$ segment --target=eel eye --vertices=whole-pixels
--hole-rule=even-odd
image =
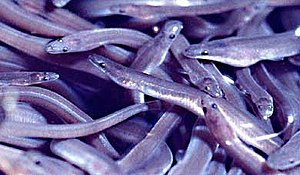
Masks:
[[[214,109],[217,109],[218,105],[217,107],[217,104],[214,103],[210,106]]]
[[[175,34],[170,34],[169,37],[169,39],[174,39],[175,38]]]
[[[65,52],[67,52],[69,50],[68,47],[63,47],[62,51]]]
[[[106,64],[102,62],[98,64],[100,65],[99,66],[102,68],[106,68]]]
[[[209,55],[208,51],[206,50],[203,51],[199,54],[204,55]]]

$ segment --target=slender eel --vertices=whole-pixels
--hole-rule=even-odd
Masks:
[[[93,54],[89,57],[90,61],[98,68],[103,72],[116,83],[124,87],[129,89],[138,90],[150,96],[161,99],[166,101],[183,107],[200,116],[203,116],[203,111],[201,105],[201,100],[205,95],[205,93],[199,90],[177,83],[170,82],[162,79],[156,78],[146,74],[141,73],[129,68],[127,68],[112,61],[102,56]],[[136,81],[138,80],[144,80],[142,81]],[[185,89],[184,91],[181,89]]]
[[[299,150],[300,138],[300,132],[298,131],[297,133],[292,136],[288,142],[279,149],[274,152],[275,153],[270,154],[267,160],[267,164],[271,167],[275,169],[284,170],[290,169],[300,165],[300,152],[297,150]]]
[[[43,61],[53,64],[57,66],[62,66],[66,68],[71,69],[77,70],[82,72],[86,72],[94,75],[98,77],[104,78],[106,76],[99,74],[98,70],[90,65],[87,59],[81,59],[83,55],[77,54],[70,57],[66,57],[66,55],[60,56],[62,55],[49,55],[45,50],[46,45],[51,41],[51,39],[38,37],[24,33],[13,28],[5,24],[0,22],[0,40],[5,43],[27,54],[35,57]]]
[[[51,54],[57,54],[66,53],[79,52],[88,51],[96,48],[106,44],[119,44],[128,46],[134,48],[138,48],[140,47],[151,38],[151,37],[143,33],[136,30],[131,29],[117,28],[105,28],[103,29],[98,29],[82,31],[71,34],[63,37],[59,39],[48,43],[46,47],[46,51]]]
[[[145,159],[147,160],[147,157],[159,147],[159,146],[179,123],[181,119],[180,113],[180,109],[171,109],[173,110],[169,110],[163,114],[155,125],[143,140],[134,147],[125,157],[118,161],[118,165],[127,172],[129,172],[135,169],[139,166],[144,163]]]
[[[196,58],[215,61],[237,67],[246,67],[254,64],[262,60],[271,60],[278,61],[282,59],[282,57],[292,56],[300,53],[300,26],[295,30],[269,36],[238,37],[234,37],[218,40],[191,45],[182,53],[186,56],[190,58]],[[276,45],[272,44],[276,42]]]
[[[150,76],[125,67],[114,62],[104,57],[96,55],[91,55],[90,58],[91,62],[107,75],[116,83],[126,88],[131,89],[138,90],[148,95],[180,106],[189,110],[199,116],[203,116],[202,102],[206,99],[210,99],[211,97],[204,93],[196,89],[180,84],[174,83]],[[243,141],[256,147],[268,154],[280,147],[282,141],[278,138],[270,139],[257,140],[256,138],[263,137],[268,134],[265,130],[265,125],[251,114],[245,111],[243,111],[234,107],[223,98],[214,98],[214,100],[220,107],[222,113]]]
[[[10,121],[28,123],[39,124],[43,124],[47,123],[45,117],[29,105],[24,103],[20,103],[16,104],[13,102],[3,103],[3,100],[2,102],[2,106],[4,110],[5,114],[5,116],[4,120],[6,121]],[[7,136],[0,136],[0,142],[9,144],[24,148],[40,148],[46,145],[47,144],[47,140],[19,137],[18,137],[6,135]]]
[[[223,95],[226,100],[230,103],[237,106],[241,109],[243,110],[247,110],[246,105],[243,98],[242,99],[242,95],[234,85],[230,84],[225,78],[225,77],[213,63],[203,63],[204,66],[216,79],[217,80],[221,90],[223,91]]]
[[[262,119],[267,120],[273,113],[274,109],[272,96],[255,81],[251,74],[250,69],[251,68],[243,68],[238,70],[235,72],[237,78],[236,83],[239,89],[247,96],[249,96],[253,104],[253,108],[255,113]]]
[[[252,105],[253,111],[261,118],[266,120],[272,115],[274,110],[273,99],[271,95],[256,82],[251,74],[251,72],[250,68],[241,68],[243,69],[239,69],[235,72],[236,74],[236,82],[237,86],[245,95],[250,97],[250,101],[252,101]],[[270,8],[258,14],[250,21],[247,24],[243,29],[239,31],[238,35],[241,36],[249,36],[256,35],[261,28],[261,25],[266,18],[266,16],[270,13],[271,9]],[[259,27],[254,27],[257,26]]]
[[[260,64],[256,64],[253,68],[254,76],[258,82],[260,84],[266,88],[269,93],[273,96],[275,104],[275,109],[277,112],[278,116],[277,117],[278,122],[279,120],[279,124],[283,129],[287,125],[292,124],[284,134],[284,138],[287,139],[291,137],[300,127],[300,114],[298,106],[299,106],[299,103],[295,96],[288,93],[287,92],[286,87],[281,84],[276,78],[271,75],[263,63],[258,63]]]
[[[1,135],[6,135],[27,137],[31,137],[54,138],[69,138],[80,137],[89,135],[97,133],[104,130],[125,120],[129,118],[138,113],[160,108],[157,101],[151,101],[153,102],[148,102],[144,104],[139,104],[133,105],[115,112],[111,114],[96,120],[84,123],[64,124],[26,124],[19,122],[15,122],[3,121],[0,128],[1,132]]]
[[[16,1],[22,8],[27,10],[28,11],[41,16],[49,20],[60,24],[73,29],[76,30],[85,30],[97,28],[97,26],[66,9],[60,8],[56,8],[49,10],[47,10],[48,5],[47,7],[48,0],[33,0],[29,1],[25,0],[16,0]]]
[[[191,137],[190,142],[182,160],[178,161],[176,165],[172,167],[168,174],[169,175],[173,175],[190,174],[188,175],[204,174],[212,158],[214,150],[215,150],[217,145],[213,139],[211,139],[211,133],[209,133],[208,128],[202,125],[200,125],[200,122],[196,122],[194,127],[193,129],[193,133]]]
[[[218,109],[219,111],[222,115],[228,122],[231,127],[232,127],[239,137],[242,140],[248,144],[253,146],[261,150],[267,154],[269,155],[271,153],[279,148],[283,143],[283,142],[279,137],[260,139],[259,138],[263,137],[269,134],[266,125],[266,123],[257,118],[247,111],[244,111],[234,107],[229,103],[225,103],[223,99],[219,98],[214,100],[214,104],[218,105]]]
[[[203,65],[196,60],[190,59],[188,59],[181,54],[184,49],[189,46],[189,42],[187,40],[183,35],[179,35],[175,41],[171,49],[175,57],[189,76],[191,82],[197,87],[201,90],[214,97],[222,97],[223,95],[222,90],[221,90],[217,81],[213,75],[207,70],[205,69]]]
[[[162,6],[142,5],[130,4],[122,4],[111,6],[110,10],[112,14],[117,14],[129,16],[137,18],[148,19],[146,20],[162,17],[169,17],[184,16],[205,15],[224,12],[239,8],[244,7],[252,3],[254,0],[246,0],[242,2],[237,0],[217,0],[215,1],[197,1],[203,4],[193,5],[184,5],[186,6],[180,5],[172,6],[168,5]]]
[[[53,81],[59,78],[59,75],[55,73],[51,72],[1,72],[0,75],[0,86],[19,86],[32,85],[49,82],[49,81]]]
[[[239,166],[243,168],[244,171],[250,174],[257,175],[265,174],[269,173],[272,174],[275,170],[268,169],[265,159],[258,154],[253,151],[242,142],[238,137],[235,130],[229,123],[225,118],[221,111],[219,110],[219,106],[210,100],[206,100],[203,104],[205,108],[205,121],[209,129],[218,143],[224,148],[229,155],[235,159]]]
[[[163,142],[147,157],[149,157],[148,160],[146,160],[144,164],[140,165],[140,167],[129,173],[132,174],[147,174],[164,175],[167,173],[171,166],[173,162],[173,155],[168,145],[164,142]]]
[[[106,174],[116,175],[123,174],[121,170],[113,160],[113,159],[98,151],[89,145],[79,140],[75,139],[69,139],[65,140],[53,140],[50,146],[51,151],[56,155],[68,161],[86,171],[91,175]]]
[[[0,16],[4,22],[5,21],[15,26],[19,27],[32,33],[39,34],[47,36],[63,36],[71,33],[75,31],[70,28],[54,23],[43,18],[39,16],[25,10],[11,0],[4,0],[0,1]],[[17,19],[19,20],[14,20]]]
[[[19,102],[24,102],[39,106],[54,112],[62,119],[67,122],[71,123],[75,123],[79,121],[82,122],[92,121],[92,118],[78,108],[60,95],[48,90],[41,88],[37,87],[23,86],[9,86],[5,87],[2,87],[0,91],[0,95],[1,101],[2,101],[4,97],[16,97]]]
[[[152,72],[163,63],[169,50],[169,49],[179,34],[183,27],[181,21],[171,20],[167,21],[161,30],[154,38],[150,40],[146,43],[139,49],[138,50],[135,58],[130,67],[136,70],[144,73],[149,74]],[[135,103],[141,103],[145,102],[144,95],[141,93],[137,91],[132,91],[131,96],[132,96]]]
[[[49,110],[53,112],[64,121],[68,123],[88,122],[93,121],[93,119],[77,107],[61,96],[51,91],[42,88],[34,87],[15,87],[10,86],[5,88],[1,88],[0,96],[3,98],[4,96],[13,97],[17,97],[19,102],[24,102],[32,104]],[[99,149],[114,157],[118,157],[117,153],[109,143],[104,134],[100,133],[100,136],[92,135],[88,139],[93,145],[97,145]]]
[[[130,67],[131,68],[135,69],[138,71],[143,72],[148,74],[151,73],[154,68],[159,66],[164,60],[167,54],[169,49],[173,43],[176,39],[183,27],[181,21],[171,20],[167,21],[159,33],[151,40],[150,40],[146,43],[138,50],[135,58]]]
[[[112,1],[108,0],[91,0],[87,1],[74,1],[74,6],[72,3],[72,8],[81,15],[85,17],[93,18],[102,16],[106,16],[116,14],[122,14],[136,17],[140,18],[145,16],[141,10],[143,6],[146,7],[146,11],[145,13],[149,15],[159,11],[160,13],[155,16],[161,16],[161,14],[170,14],[168,16],[175,16],[179,12],[178,16],[187,16],[186,14],[192,15],[190,14],[194,13],[200,14],[216,13],[233,9],[238,8],[241,6],[245,6],[243,2],[242,5],[233,4],[235,1],[230,0],[228,5],[225,7],[221,7],[225,4],[226,0],[209,0],[211,1],[203,0],[189,0],[185,1],[171,0],[141,0],[137,1],[133,0],[128,1],[116,0]],[[173,7],[175,12],[160,12],[165,9],[168,10]],[[151,9],[148,8],[148,6],[153,7],[160,7],[153,12],[150,12]],[[193,12],[180,12],[179,9],[188,11],[190,9],[187,7],[192,7]],[[135,6],[142,6],[142,7],[133,7]],[[130,7],[135,9],[130,10]],[[199,11],[195,12],[197,8]],[[247,2],[246,5],[251,2]],[[184,15],[181,14],[184,13]]]

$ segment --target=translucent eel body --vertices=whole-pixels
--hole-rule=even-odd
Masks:
[[[10,87],[2,88],[0,95],[2,98],[6,96],[18,97],[17,101],[29,103],[44,108],[53,112],[64,121],[68,123],[89,122],[94,120],[81,110],[67,100],[61,96],[51,91],[42,88],[34,87],[18,87],[14,86],[12,89],[10,85]],[[103,134],[96,136],[90,136],[88,139],[91,143],[106,153],[115,157],[118,157],[112,146],[108,142],[108,141]]]
[[[106,58],[99,55],[91,55],[89,58],[93,64],[119,85],[129,89],[138,90],[144,93],[153,97],[165,100],[168,102],[181,106],[188,109],[197,115],[203,116],[203,111],[201,105],[201,99],[204,97],[205,93],[193,88],[180,84],[167,81],[144,74],[125,67],[114,62]],[[147,81],[136,81],[139,80],[144,80],[146,77]],[[186,91],[182,91],[183,88]],[[172,87],[172,89],[169,88]]]
[[[122,172],[114,161],[109,157],[83,142],[79,140],[75,139],[68,139],[66,140],[55,140],[51,142],[50,148],[53,153],[58,156],[61,157],[66,160],[88,172],[88,173],[92,175],[105,174],[109,174],[116,175],[123,174]]]
[[[277,80],[270,74],[263,63],[261,63],[256,65],[253,67],[254,73],[255,71],[254,76],[259,83],[263,85],[272,96],[274,99],[275,105],[275,109],[277,112],[279,116],[278,120],[279,120],[281,127],[285,128],[284,127],[292,122],[292,126],[284,133],[284,138],[287,139],[291,137],[300,127],[300,114],[298,106],[299,106],[299,103],[296,98],[285,91],[285,87]]]
[[[55,56],[47,54],[45,50],[46,45],[51,41],[51,39],[38,37],[24,33],[13,28],[5,24],[0,22],[0,40],[5,43],[27,54],[35,57],[43,61],[56,65],[62,66],[66,68],[73,69],[78,71],[85,72],[92,74],[98,77],[104,78],[105,76],[101,75],[97,69],[93,67],[91,67],[89,61],[84,59],[80,59],[83,55],[73,55],[66,60],[66,56],[56,55]]]
[[[0,169],[7,174],[36,174],[43,175],[63,173],[66,174],[83,175],[84,172],[76,168],[67,162],[51,157],[42,154],[42,153],[35,151],[25,151],[10,147],[5,146],[0,144]]]
[[[163,9],[169,9],[166,7],[175,7],[176,10],[176,11],[172,13],[169,11],[170,15],[175,15],[179,11],[176,7],[187,7],[181,9],[188,11],[188,7],[199,6],[199,11],[206,10],[203,12],[196,12],[199,13],[206,14],[211,13],[222,11],[228,11],[232,9],[237,8],[233,3],[235,1],[230,1],[228,6],[223,9],[222,8],[218,11],[218,6],[220,9],[221,5],[219,4],[225,4],[226,0],[209,0],[211,1],[203,0],[189,0],[185,1],[171,0],[141,0],[137,1],[133,0],[128,1],[116,0],[112,1],[108,0],[91,0],[87,1],[74,1],[74,5],[72,4],[75,10],[82,15],[86,17],[90,17],[94,18],[95,17],[112,15],[117,14],[122,14],[137,17],[139,17],[139,14],[142,15],[141,11],[142,7],[139,8],[134,11],[123,11],[128,9],[129,7],[134,6],[141,6],[146,7],[147,12],[146,13],[150,15],[151,14],[159,11],[154,12],[150,13],[150,9],[147,9],[148,6],[153,7],[160,7],[160,11],[163,11]],[[179,15],[177,16],[187,16],[185,15]],[[204,9],[208,7],[210,9]]]
[[[271,167],[275,169],[284,170],[292,168],[297,166],[300,165],[300,154],[299,150],[300,138],[300,133],[299,131],[294,135],[292,136],[288,142],[279,149],[274,152],[275,153],[270,154],[267,160],[267,164]]]
[[[197,44],[192,45],[183,52],[185,56],[191,58],[195,58],[220,62],[226,64],[237,67],[246,67],[254,64],[262,60],[272,60],[277,61],[282,59],[282,57],[290,56],[298,54],[300,50],[300,35],[295,31],[300,30],[300,26],[299,28],[295,30],[269,36],[247,37],[233,37],[220,40],[217,40],[205,43]],[[278,43],[275,45],[272,43]]]
[[[170,168],[173,162],[173,156],[171,151],[168,145],[164,142],[163,142],[148,156],[149,158],[142,164],[141,164],[139,168],[129,173],[136,174],[166,174]]]
[[[49,11],[48,9],[47,11],[47,6],[48,0],[30,0],[32,1],[24,0],[16,0],[17,3],[24,9],[28,11],[41,16],[49,20],[50,21],[63,25],[69,28],[71,28],[75,30],[85,30],[97,28],[97,26],[66,9],[60,8],[54,8]]]
[[[207,167],[208,167],[209,163],[212,159],[213,153],[217,145],[216,144],[211,138],[211,134],[209,133],[208,128],[199,124],[201,122],[196,122],[194,127],[193,129],[193,133],[191,137],[190,142],[184,156],[182,160],[178,161],[176,165],[169,171],[168,175],[194,174],[198,174],[205,173]]]
[[[28,123],[35,124],[45,124],[46,120],[44,116],[29,105],[24,103],[18,103],[11,101],[7,100],[3,100],[1,101],[4,112],[6,117],[2,116],[2,120],[9,121]],[[20,147],[30,149],[37,148],[41,148],[47,144],[47,140],[28,138],[20,137],[16,137],[7,135],[5,136],[0,136],[0,142],[5,143],[6,143]]]
[[[69,34],[74,31],[70,28],[60,25],[57,24],[47,20],[23,9],[12,1],[10,0],[2,0],[0,3],[0,16],[2,17],[4,21],[6,21],[11,24],[24,29],[32,33],[39,34],[47,36],[63,36],[67,34]],[[19,20],[14,20],[17,19]]]
[[[67,122],[74,123],[79,122],[77,121],[83,122],[92,121],[92,118],[86,114],[74,105],[67,100],[61,96],[51,91],[41,88],[37,87],[23,86],[10,86],[6,87],[2,87],[0,91],[0,96],[2,100],[4,96],[13,97],[17,97],[17,101],[24,102],[39,106],[54,112],[62,119]]]
[[[88,30],[74,33],[63,37],[57,40],[48,43],[46,47],[46,51],[51,54],[70,53],[75,52],[79,52],[88,51],[96,48],[106,44],[119,44],[128,46],[134,48],[138,48],[147,41],[151,38],[151,37],[141,32],[134,30],[130,29],[116,28],[107,28],[105,29],[100,29]]]
[[[163,17],[187,16],[212,14],[216,13],[220,13],[247,6],[253,2],[253,0],[247,0],[243,1],[231,0],[226,1],[220,0],[212,1],[212,3],[208,2],[209,3],[202,3],[202,5],[182,6],[157,6],[145,5],[127,4],[123,4],[111,6],[110,11],[114,14],[119,14],[134,17],[148,20]],[[200,2],[202,1],[197,1]]]
[[[271,170],[267,165],[265,159],[258,154],[253,151],[243,143],[235,133],[235,129],[231,126],[229,124],[224,117],[224,116],[219,109],[218,105],[212,102],[206,101],[204,105],[205,109],[205,120],[208,127],[211,132],[218,143],[225,149],[228,154],[234,158],[239,165],[245,172],[256,175],[267,174],[277,174],[275,170]]]
[[[3,86],[25,85],[31,85],[38,84],[46,82],[53,81],[59,78],[59,75],[55,73],[49,72],[1,72],[0,75],[0,87]]]
[[[185,85],[174,83],[140,73],[116,63],[104,57],[96,55],[92,55],[90,58],[91,62],[107,75],[116,83],[123,87],[130,89],[138,90],[148,95],[180,106],[189,110],[199,116],[203,116],[202,102],[206,99],[210,99],[212,98],[203,92]],[[254,139],[267,135],[264,124],[258,119],[253,116],[249,113],[235,108],[223,98],[214,98],[213,101],[218,105],[226,119],[235,130],[241,139],[247,143],[256,147],[268,154],[279,148],[282,142],[279,138],[274,138],[277,140],[269,139],[265,139],[261,141]]]
[[[158,121],[144,139],[140,142],[125,156],[120,160],[118,161],[118,165],[123,169],[129,172],[137,168],[138,168],[139,164],[142,164],[149,155],[157,149],[163,143],[166,138],[175,127],[177,126],[181,119],[180,112],[180,110],[172,109],[173,110],[169,110],[162,115]]]
[[[170,48],[174,41],[176,39],[180,32],[183,27],[181,22],[180,21],[170,20],[171,21],[167,21],[161,30],[154,38],[150,40],[146,43],[138,50],[135,58],[130,67],[136,70],[144,73],[149,74],[152,72],[163,63]],[[132,91],[131,95],[136,103],[143,103],[144,101],[144,95],[141,93],[137,91]]]
[[[236,73],[237,79],[236,83],[242,92],[247,96],[249,96],[253,104],[253,108],[256,114],[262,119],[267,120],[273,113],[274,109],[272,96],[255,81],[252,76],[249,68],[242,68],[244,69],[237,70]]]
[[[247,68],[238,69],[235,73],[236,73],[236,79],[237,77],[236,83],[238,87],[245,95],[250,97],[250,101],[252,102],[252,107],[254,111],[258,116],[259,117],[266,120],[273,114],[274,108],[273,103],[273,99],[271,95],[256,82],[251,74],[251,72],[250,68],[245,67]],[[238,35],[243,36],[250,36],[255,35],[258,33],[260,33],[259,30],[262,30],[262,24],[266,17],[271,11],[271,9],[267,9],[264,11],[259,11],[259,12],[252,20],[248,22],[246,26],[238,32]],[[262,35],[264,34],[259,34]]]
[[[202,64],[200,64],[197,60],[189,59],[186,58],[181,54],[184,49],[185,48],[189,46],[189,42],[187,40],[183,35],[179,35],[175,41],[171,49],[174,55],[183,68],[187,73],[192,83],[201,90],[214,97],[222,97],[223,95],[222,91],[217,81],[213,75],[207,70],[206,70]]]
[[[26,124],[19,122],[2,122],[0,130],[1,130],[1,135],[6,135],[27,137],[31,137],[54,138],[69,138],[80,137],[90,135],[104,130],[129,118],[138,113],[147,111],[151,109],[155,109],[159,108],[157,102],[138,104],[125,108],[105,117],[92,121],[84,123],[76,123],[67,125],[53,124]]]
[[[269,154],[278,149],[283,143],[283,141],[278,137],[277,137],[270,139],[260,139],[258,138],[263,137],[268,134],[267,133],[268,130],[265,123],[259,119],[252,115],[247,111],[243,111],[230,106],[230,105],[231,104],[223,102],[226,100],[219,98],[218,99],[214,99],[214,104],[218,105],[218,109],[222,116],[227,120],[229,124],[234,130],[236,132],[240,139],[249,144],[261,150],[267,154]]]
[[[223,95],[226,100],[230,103],[235,105],[239,108],[243,110],[247,110],[246,107],[246,105],[243,98],[242,99],[242,95],[235,86],[231,84],[226,80],[225,80],[224,76],[215,65],[216,64],[210,63],[204,63],[204,67],[209,71],[209,73],[213,75],[216,79],[217,80],[221,90],[223,91]]]

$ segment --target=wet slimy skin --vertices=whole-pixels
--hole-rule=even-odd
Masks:
[[[299,150],[300,138],[300,132],[297,132],[288,142],[279,149],[273,153],[269,155],[268,159],[267,160],[267,164],[271,167],[275,169],[285,170],[288,169],[298,166],[300,163],[300,154]]]
[[[294,31],[290,31],[270,36],[248,37],[234,37],[197,44],[192,45],[186,49],[183,53],[186,57],[192,58],[208,60],[215,61],[230,65],[236,67],[246,67],[254,64],[262,60],[270,60],[277,61],[282,59],[282,57],[292,56],[298,54],[300,51],[300,38],[295,31],[300,30],[300,27]],[[276,45],[273,44],[276,43]]]
[[[59,75],[55,73],[51,72],[1,72],[0,75],[0,86],[7,86],[18,85],[16,86],[25,85],[32,85],[53,81],[59,78]]]
[[[151,37],[141,32],[134,30],[130,29],[116,28],[109,28],[105,29],[101,29],[87,30],[78,32],[68,35],[56,40],[49,42],[46,47],[46,52],[52,54],[70,53],[88,51],[96,48],[106,44],[119,44],[127,46],[134,48],[138,48],[150,39]]]
[[[253,106],[254,110],[259,117],[266,120],[273,114],[274,108],[273,103],[273,99],[271,95],[256,82],[252,76],[249,68],[242,68],[244,69],[237,70],[236,73],[237,79],[236,83],[238,87],[245,95],[250,97],[250,99],[253,104]]]
[[[178,61],[179,63],[187,73],[192,84],[193,84],[201,90],[205,92],[213,97],[223,97],[223,93],[216,78],[200,63],[196,60],[192,59],[188,59],[182,55],[182,51],[187,47],[190,45],[188,41],[183,35],[179,35],[172,46],[171,49],[175,57]]]

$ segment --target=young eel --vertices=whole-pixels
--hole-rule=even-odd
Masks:
[[[300,26],[295,30],[269,36],[238,37],[234,37],[197,44],[192,45],[186,49],[183,53],[186,57],[215,61],[237,67],[246,67],[254,64],[262,60],[271,60],[275,61],[282,60],[282,57],[292,56],[300,53]]]
[[[223,93],[216,78],[200,63],[196,60],[190,59],[188,59],[181,54],[184,49],[190,45],[188,41],[183,35],[179,35],[172,46],[171,49],[175,57],[180,64],[187,73],[191,82],[197,87],[201,90],[214,97],[222,97]]]
[[[166,138],[179,123],[181,119],[181,110],[177,108],[177,109],[174,108],[169,110],[162,115],[158,121],[144,139],[140,142],[127,154],[120,160],[118,161],[118,165],[127,172],[129,172],[135,169],[141,164],[145,162],[149,156],[153,152],[163,143]]]
[[[13,25],[26,30],[30,32],[31,33],[40,34],[46,36],[63,36],[67,34],[69,34],[76,31],[68,27],[55,23],[54,23],[39,16],[30,12],[25,10],[11,0],[1,0],[0,3],[0,14],[1,20],[9,23]]]
[[[288,129],[284,134],[284,138],[287,139],[291,137],[300,127],[300,114],[298,106],[299,106],[299,103],[295,96],[288,93],[287,92],[286,87],[281,84],[276,78],[272,76],[263,63],[259,63],[254,66],[253,67],[254,76],[258,82],[260,84],[266,88],[269,93],[273,96],[275,104],[275,109],[279,115],[277,120],[278,120],[281,127],[283,128],[287,125],[291,125]]]
[[[115,162],[115,161],[106,155],[104,153],[100,152],[91,146],[77,139],[68,139],[66,140],[53,140],[51,143],[50,148],[52,152],[53,153],[58,156],[79,167],[87,172],[92,175],[104,174],[119,175],[123,175],[122,171]]]
[[[146,42],[151,39],[151,37],[143,33],[136,30],[120,28],[106,28],[102,29],[87,30],[73,33],[65,36],[57,40],[49,42],[46,47],[47,53],[56,54],[78,52],[88,51],[96,48],[106,44],[119,44],[131,47],[136,49],[142,46]]]
[[[0,72],[0,87],[3,86],[18,86],[33,85],[48,82],[56,80],[59,78],[59,75],[55,73],[51,72]]]
[[[204,174],[213,156],[213,152],[214,152],[217,146],[217,143],[212,139],[211,138],[212,136],[207,127],[200,124],[201,123],[199,119],[197,120],[193,128],[192,135],[190,139],[190,142],[185,152],[183,159],[178,161],[176,165],[172,167],[168,174],[169,175],[194,174]]]
[[[300,154],[299,150],[300,138],[300,131],[297,132],[297,133],[292,136],[288,142],[279,149],[277,150],[271,154],[269,156],[267,160],[267,164],[271,167],[275,169],[284,170],[290,169],[299,165],[300,165]]]
[[[135,58],[130,66],[130,68],[132,68],[138,71],[148,74],[150,74],[158,67],[163,63],[168,53],[169,49],[179,34],[183,27],[181,21],[171,20],[167,21],[159,33],[152,39],[147,42],[140,48],[138,50]],[[144,95],[141,93],[137,91],[131,91],[131,95],[135,103],[142,103],[146,100],[144,100]]]
[[[206,100],[203,105],[205,109],[205,121],[209,129],[213,135],[215,139],[226,151],[236,162],[245,172],[256,175],[267,174],[277,174],[276,170],[269,168],[266,163],[265,159],[258,154],[253,151],[242,142],[237,135],[235,129],[229,123],[225,118],[220,109],[219,110],[219,105],[210,100]],[[237,115],[232,113],[228,115]]]
[[[274,109],[272,96],[255,81],[252,76],[250,70],[251,72],[250,68],[243,68],[236,71],[236,75],[237,79],[236,82],[237,86],[245,95],[250,97],[251,101],[253,104],[253,109],[256,114],[262,119],[267,120],[273,113]]]
[[[125,67],[110,60],[104,57],[96,55],[91,55],[90,58],[91,62],[109,77],[113,81],[123,87],[130,89],[138,90],[148,95],[180,106],[189,110],[199,116],[203,116],[203,108],[202,104],[204,99],[212,99],[211,97],[203,92],[185,85],[167,81],[144,74]],[[235,130],[241,139],[247,143],[256,147],[268,154],[269,154],[280,147],[282,141],[277,137],[273,139],[267,139],[259,140],[255,139],[269,134],[265,130],[264,123],[249,113],[238,109],[234,107],[223,98],[212,98],[220,108],[222,113],[226,118],[226,119]]]
[[[202,4],[179,6],[180,5],[172,6],[168,5],[162,6],[141,5],[131,4],[123,4],[115,5],[111,6],[109,10],[110,10],[112,14],[117,14],[124,15],[147,20],[164,17],[188,16],[201,15],[205,15],[224,12],[239,8],[244,7],[252,3],[254,0],[246,0],[242,1],[236,0],[216,0],[212,1],[197,1],[202,3]]]
[[[142,104],[138,104],[130,106],[115,112],[111,114],[93,121],[83,123],[65,124],[27,124],[19,122],[7,121],[3,121],[0,128],[1,132],[0,136],[1,135],[19,136],[26,137],[31,137],[54,138],[70,138],[86,136],[100,132],[129,118],[138,113],[160,108],[160,104],[156,101],[151,101],[153,102],[149,102]]]

